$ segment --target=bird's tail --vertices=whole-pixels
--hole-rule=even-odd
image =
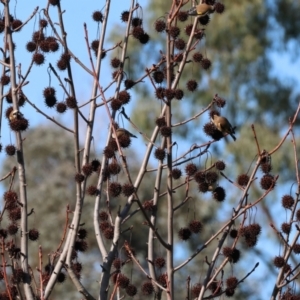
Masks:
[[[196,7],[192,7],[191,9],[187,11],[187,14],[191,16],[197,16],[197,12]]]

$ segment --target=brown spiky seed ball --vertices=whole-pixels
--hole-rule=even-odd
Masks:
[[[226,100],[220,97],[216,94],[213,99],[213,100],[216,104],[218,107],[223,108],[226,104]]]
[[[212,171],[207,171],[206,174],[206,181],[210,184],[215,183],[218,179],[218,174],[216,172]]]
[[[120,183],[116,182],[111,182],[108,189],[109,193],[112,197],[117,197],[121,194],[122,190],[122,187]]]
[[[274,177],[270,174],[266,174],[261,178],[260,182],[260,186],[261,184],[262,189],[267,190],[271,188],[274,188],[275,184],[275,182]]]
[[[230,262],[234,263],[238,262],[238,261],[240,258],[240,252],[239,250],[235,248],[231,249],[230,247],[224,247],[223,249],[223,253],[225,257],[228,257]]]
[[[32,37],[32,41],[36,43],[38,43],[43,40],[45,39],[45,37],[42,31],[37,31],[33,33]]]
[[[144,209],[147,211],[154,211],[155,209],[153,202],[153,200],[148,200],[144,202],[143,205]]]
[[[92,185],[88,187],[87,190],[87,194],[91,196],[95,196],[98,195],[99,191],[96,186]]]
[[[135,17],[131,20],[133,21],[131,22],[133,27],[142,26],[143,21],[142,20],[141,18]]]
[[[139,40],[141,44],[147,44],[150,38],[150,36],[146,33],[145,32],[137,39]]]
[[[39,237],[39,231],[36,229],[30,229],[28,233],[28,238],[33,241],[36,241]]]
[[[26,130],[29,126],[29,121],[26,119],[22,117],[19,119],[17,119],[10,121],[9,125],[10,125],[11,130],[18,132],[19,131],[26,131]]]
[[[203,227],[203,225],[200,221],[196,220],[192,220],[189,224],[189,230],[190,228],[191,232],[196,233],[202,232],[201,231]]]
[[[185,27],[185,32],[187,36],[190,36],[192,31],[193,25],[194,24],[190,24]]]
[[[158,70],[154,72],[152,76],[155,82],[158,83],[162,83],[164,79],[164,73],[162,71]]]
[[[30,41],[26,44],[26,48],[28,52],[34,52],[36,50],[37,46],[35,42],[31,41]]]
[[[48,26],[48,21],[45,19],[40,19],[39,23],[40,27],[45,28]]]
[[[159,275],[157,279],[157,280],[165,289],[167,286],[167,282],[168,282],[167,280],[168,278],[166,273],[162,273],[164,274]]]
[[[173,168],[172,171],[172,177],[175,181],[176,180],[180,178],[182,174],[182,171],[178,168]]]
[[[120,100],[123,105],[128,104],[131,98],[130,94],[125,90],[119,92],[119,96],[118,99]]]
[[[203,55],[199,52],[197,52],[193,54],[193,61],[199,63],[202,61],[203,57]]]
[[[108,219],[108,213],[105,211],[103,210],[99,212],[99,219],[102,221],[107,221]]]
[[[7,230],[5,229],[0,229],[0,237],[4,239],[6,239],[8,234]],[[3,275],[2,271],[0,271],[0,280],[4,279],[3,278],[2,275]]]
[[[215,11],[220,14],[224,12],[225,8],[224,4],[220,3],[221,2],[216,2],[215,5]]]
[[[88,249],[88,245],[86,241],[82,240],[76,240],[74,244],[74,247],[75,251],[84,252]]]
[[[232,276],[226,279],[226,284],[227,288],[231,289],[235,289],[236,288],[238,283],[238,279],[236,277]]]
[[[156,125],[159,127],[165,126],[166,124],[166,122],[165,117],[160,117],[156,119]]]
[[[118,99],[113,99],[110,103],[111,109],[115,111],[118,111],[122,106],[122,102]]]
[[[291,230],[291,224],[284,222],[283,224],[282,222],[281,228],[282,232],[286,234],[289,234]]]
[[[202,284],[201,283],[197,283],[193,285],[191,289],[191,294],[192,292],[193,297],[198,298],[199,295],[202,287]]]
[[[42,65],[45,61],[45,56],[41,53],[34,53],[33,58],[32,57],[33,62],[37,65]]]
[[[10,82],[10,77],[8,75],[4,75],[2,76],[1,77],[1,84],[4,85],[4,86],[9,84]]]
[[[264,163],[260,163],[262,164],[260,166],[263,173],[268,174],[270,171],[271,173],[272,167],[272,165],[268,162]]]
[[[188,18],[188,13],[185,11],[179,11],[177,16],[179,21],[182,22],[186,21]]]
[[[199,18],[199,23],[204,26],[208,24],[210,20],[210,19],[209,15],[205,15],[205,16]]]
[[[204,30],[195,30],[194,37],[199,40],[201,40],[205,35]]]
[[[130,79],[126,79],[124,82],[124,85],[126,89],[128,89],[132,88],[135,84],[134,80]]]
[[[281,268],[285,265],[285,261],[283,257],[281,256],[276,256],[273,261],[274,264],[276,268]]]
[[[87,230],[84,228],[80,228],[77,233],[78,238],[81,239],[85,239],[87,236]]]
[[[144,33],[144,31],[142,27],[138,26],[136,28],[135,26],[132,30],[132,34],[134,38],[139,39]]]
[[[161,127],[160,128],[160,132],[163,137],[170,137],[172,135],[172,131],[171,127],[167,126],[163,126]]]
[[[66,98],[66,104],[69,108],[74,109],[77,107],[77,100],[72,96],[70,96]]]
[[[201,62],[201,64],[202,68],[206,70],[210,68],[211,65],[211,61],[209,59],[205,58],[203,58]]]
[[[292,248],[294,253],[296,254],[300,254],[300,243],[296,243],[293,247],[294,248]]]
[[[226,164],[222,161],[217,161],[215,164],[216,169],[220,171],[222,171],[226,168]]]
[[[75,178],[75,181],[79,183],[83,182],[85,178],[85,176],[83,174],[79,173],[77,173],[74,178]]]
[[[5,151],[7,155],[11,156],[15,155],[16,151],[16,149],[14,145],[8,145],[5,147]]]
[[[235,238],[234,239],[236,238],[238,234],[238,230],[236,229],[231,229],[229,234],[231,238]]]
[[[206,176],[205,172],[201,171],[199,171],[194,174],[194,178],[197,183],[201,183],[206,181]]]
[[[184,40],[180,38],[178,39],[176,39],[174,44],[175,46],[178,50],[182,50],[184,49],[186,44]]]
[[[173,99],[175,95],[175,91],[172,89],[170,89],[166,88],[165,91],[165,96],[169,101]]]
[[[194,163],[190,163],[185,166],[185,171],[188,177],[189,176],[193,176],[197,171],[197,167]]]
[[[110,164],[108,164],[107,168],[110,174],[112,175],[116,175],[120,173],[121,169],[120,164],[115,161],[111,162]]]
[[[137,290],[136,286],[132,285],[134,284],[129,284],[126,289],[126,292],[128,296],[133,297],[137,294]]]
[[[112,264],[115,269],[120,270],[122,266],[122,262],[121,259],[117,258],[114,259]]]
[[[248,183],[250,178],[249,177],[247,174],[240,174],[237,179],[237,183],[241,186],[247,186]]]
[[[293,204],[294,206],[295,201],[293,197],[289,195],[284,195],[282,198],[282,205],[283,207],[288,209],[292,208]]]
[[[103,15],[101,11],[94,11],[92,17],[95,22],[103,22]]]
[[[161,87],[158,87],[155,92],[156,98],[159,99],[163,99],[164,97],[165,89]]]
[[[108,227],[110,228],[105,229],[103,232],[104,237],[109,240],[112,240],[114,236],[114,228],[112,227]]]
[[[57,65],[58,69],[60,69],[62,71],[66,70],[68,65],[67,63],[68,62],[62,59],[61,59],[57,61]]]
[[[190,237],[191,235],[191,231],[188,227],[184,227],[180,229],[178,233],[179,238],[183,240],[183,241],[187,241]]]
[[[160,33],[161,32],[165,31],[166,27],[166,24],[164,20],[160,19],[158,21],[157,19],[154,25],[155,30]]]
[[[154,153],[155,158],[159,160],[163,161],[166,155],[165,150],[161,148],[157,148]]]
[[[91,164],[89,163],[86,164],[82,166],[82,170],[83,174],[87,177],[91,175],[93,171],[93,168]]]
[[[7,229],[7,233],[10,235],[15,235],[18,231],[19,228],[17,224],[16,223],[12,223],[8,225]]]
[[[99,47],[99,40],[93,40],[91,44],[92,51],[93,50],[97,52]]]
[[[111,61],[111,66],[114,68],[119,68],[119,67],[121,63],[120,59],[119,59],[115,57],[116,58],[112,58]]]
[[[123,274],[121,273],[120,273],[117,280],[117,285],[121,288],[126,289],[128,286],[130,282],[129,278]]]
[[[128,22],[129,15],[129,11],[123,11],[121,15],[121,18],[122,22]]]
[[[143,283],[141,288],[143,295],[148,296],[146,295],[151,295],[154,291],[154,287],[152,283],[149,281]]]
[[[169,30],[169,32],[170,36],[174,38],[174,39],[178,37],[180,33],[180,28],[176,26],[171,26]]]
[[[122,192],[124,195],[124,196],[128,197],[132,195],[133,194],[135,190],[134,186],[130,183],[127,183],[123,185],[122,188]]]
[[[189,80],[186,85],[186,86],[189,91],[193,92],[197,89],[198,85],[196,81],[194,80]]]
[[[67,107],[65,103],[63,102],[58,102],[56,105],[56,109],[58,113],[64,113],[67,109]]]
[[[175,92],[175,97],[177,100],[181,100],[183,98],[184,94],[184,92],[180,89],[176,89]]]
[[[66,277],[66,276],[63,272],[59,272],[57,275],[57,282],[59,283],[63,283],[65,281]]]
[[[60,2],[60,0],[49,0],[49,3],[54,6],[57,6]]]
[[[201,182],[200,184],[199,182],[198,189],[199,191],[203,193],[206,193],[208,191],[209,187],[209,186],[207,182]]]
[[[59,45],[55,38],[53,37],[47,37],[47,39],[49,46],[49,50],[52,52],[57,52],[55,51],[59,50]]]
[[[14,201],[18,200],[18,196],[16,192],[11,190],[10,191],[6,191],[4,194],[4,196],[3,196],[5,201]]]
[[[226,194],[224,188],[223,188],[219,186],[217,188],[216,187],[212,193],[213,194],[213,198],[219,202],[221,202],[225,200]]]
[[[101,166],[101,164],[99,160],[98,159],[94,159],[91,161],[92,169],[93,167],[93,172],[98,172]]]
[[[166,263],[165,259],[162,257],[159,257],[155,258],[154,262],[155,266],[156,266],[160,269],[164,267]]]
[[[107,148],[106,146],[103,152],[106,158],[108,159],[114,157],[115,153],[116,149],[115,151],[112,147],[107,146]]]
[[[46,40],[44,40],[40,42],[39,47],[40,45],[40,50],[46,53],[48,53],[50,50],[49,46],[49,42]]]

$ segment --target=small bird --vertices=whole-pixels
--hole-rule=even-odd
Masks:
[[[211,120],[218,130],[222,132],[224,134],[229,134],[234,140],[235,142],[236,138],[234,135],[235,133],[234,129],[230,123],[225,117],[219,116],[216,114],[214,114],[211,118]]]
[[[123,128],[119,128],[116,130],[116,134],[117,138],[119,138],[123,136],[125,136],[137,138],[136,136],[131,133],[127,130]],[[112,133],[112,137],[115,138],[115,135],[113,131]]]
[[[23,115],[20,111],[16,110],[12,110],[9,115],[9,120],[12,121],[17,119],[21,119],[19,118],[23,117]]]
[[[214,6],[206,4],[207,3],[202,3],[198,5],[197,5],[189,10],[187,13],[192,16],[204,16],[214,11]]]

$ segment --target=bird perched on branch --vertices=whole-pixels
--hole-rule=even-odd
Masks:
[[[235,142],[236,138],[235,135],[234,137],[235,132],[234,128],[232,126],[229,121],[224,117],[216,115],[218,114],[214,114],[211,116],[211,120],[218,130],[220,131],[224,134],[229,134],[234,140]]]
[[[200,3],[202,4],[197,5],[189,10],[187,13],[192,16],[204,16],[208,14],[213,12],[215,8],[214,7],[213,5],[209,5],[205,3]]]
[[[23,114],[18,110],[12,110],[9,115],[9,120],[11,121],[22,118],[23,116]]]
[[[134,137],[132,138],[137,138],[136,136],[131,133],[127,130],[123,128],[119,128],[116,130],[116,134],[117,138],[119,138],[123,136]],[[115,138],[115,135],[113,131],[112,133],[112,137]]]

